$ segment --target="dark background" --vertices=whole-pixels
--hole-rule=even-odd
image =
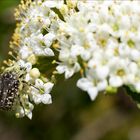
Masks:
[[[0,140],[63,140],[140,140],[140,111],[127,95],[120,89],[117,95],[108,95],[100,94],[94,102],[90,100],[87,94],[76,88],[76,76],[75,76],[69,80],[59,81],[57,87],[53,89],[52,93],[53,101],[53,105],[41,105],[35,106],[33,113],[33,118],[31,121],[27,117],[20,119],[15,118],[14,114],[10,112],[6,112],[0,111]],[[14,13],[14,9],[18,4],[20,0],[0,0],[0,59],[1,65],[3,60],[7,58],[9,42],[15,27]]]

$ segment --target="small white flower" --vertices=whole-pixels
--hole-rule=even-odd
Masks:
[[[92,83],[86,78],[82,78],[78,80],[77,83],[77,87],[78,87],[83,90],[86,91],[87,91],[89,87],[92,87]]]
[[[65,78],[67,79],[71,77],[72,76],[74,76],[72,75],[80,70],[80,65],[77,63],[76,62],[72,68],[71,66],[69,67],[70,66],[66,67],[65,72]]]
[[[29,62],[26,63],[26,62],[20,59],[17,63],[21,68],[25,68],[28,74],[28,71],[29,73],[32,68],[32,64]]]
[[[22,59],[24,59],[28,58],[31,53],[32,55],[32,52],[30,48],[26,46],[24,46],[20,49],[19,54],[20,54]]]
[[[42,80],[40,79],[36,79],[35,82],[35,86],[38,88],[43,88],[44,84]]]
[[[29,119],[32,119],[32,112],[29,112],[26,114]]]
[[[25,62],[25,67],[27,72],[31,72],[30,71],[32,68],[32,64],[28,62],[26,64]]]
[[[98,82],[97,87],[98,91],[102,91],[106,89],[108,85],[107,80],[103,80],[103,81]]]
[[[65,78],[67,79],[71,77],[74,73],[74,72],[73,68],[66,68],[65,73]]]
[[[130,55],[132,59],[132,60],[136,61],[140,59],[140,54],[139,50],[133,49],[132,48]]]
[[[70,52],[68,48],[65,48],[61,50],[59,54],[59,60],[63,61],[64,62],[68,61],[70,57]]]
[[[63,1],[56,1],[48,0],[44,2],[43,5],[47,7],[52,8],[57,7],[55,8],[60,8],[63,3]]]
[[[98,78],[102,80],[103,79],[104,79],[108,76],[109,72],[109,70],[108,66],[99,66],[98,68],[97,66],[96,73]]]
[[[51,104],[52,102],[51,95],[49,94],[52,89],[52,88],[54,84],[50,82],[44,84],[41,80],[37,79],[36,82],[35,87],[37,88],[32,87],[31,92],[31,97],[34,101],[37,105],[38,104],[42,102],[42,103],[47,104]],[[41,90],[41,94],[40,92]]]
[[[61,74],[65,72],[65,70],[66,66],[62,65],[58,65],[56,68],[56,69],[60,75]]]
[[[39,89],[32,88],[31,91],[31,99],[35,102],[33,103],[37,104],[41,103],[41,95],[38,90]]]
[[[21,58],[17,63],[21,68],[25,67],[25,60],[24,62]]]
[[[91,87],[93,88],[89,88],[88,91],[87,91],[91,99],[91,100],[95,100],[96,96],[98,95],[98,91],[96,87]]]
[[[116,76],[111,76],[109,79],[109,84],[113,87],[118,87],[122,86],[123,82],[121,78],[122,77]]]
[[[135,62],[131,62],[128,67],[130,71],[131,74],[135,75],[138,71],[138,66]]]
[[[28,82],[32,79],[31,78],[30,74],[26,74],[25,79],[23,79],[27,82]]]
[[[45,93],[45,94],[42,95],[42,103],[47,104],[51,104],[52,103],[52,99],[50,94]]]
[[[56,71],[57,70],[59,74],[61,74],[65,72],[65,78],[67,79],[71,77],[74,73],[79,71],[80,69],[80,65],[78,63],[74,63],[76,64],[73,64],[73,66],[67,66],[62,64],[56,67]]]
[[[85,50],[81,52],[81,58],[85,61],[89,60],[89,59],[91,56],[91,52],[89,50]]]
[[[47,57],[48,56],[54,56],[54,52],[49,48],[45,48],[44,51]]]
[[[70,49],[71,53],[71,56],[74,57],[75,57],[83,53],[84,49],[82,46],[74,45],[72,46],[71,47],[71,51]]]
[[[55,38],[55,35],[53,33],[49,33],[45,35],[43,40],[44,40],[45,45],[48,47],[50,47],[52,43],[52,42]]]
[[[97,86],[96,88],[94,84],[91,80],[84,78],[82,78],[78,80],[77,85],[79,88],[85,91],[87,91],[87,92],[89,95],[92,101],[93,100],[96,98],[96,97],[98,93],[98,91]]]
[[[53,83],[49,82],[48,82],[44,84],[44,89],[46,94],[50,93],[50,92],[52,89],[54,85]]]

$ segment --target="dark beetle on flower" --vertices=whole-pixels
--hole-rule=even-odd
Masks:
[[[13,106],[14,101],[17,96],[19,85],[19,81],[17,76],[16,73],[12,72],[6,72],[0,75],[0,109],[3,110],[11,110],[11,109]]]

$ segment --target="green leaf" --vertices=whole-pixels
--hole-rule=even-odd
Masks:
[[[140,94],[133,90],[131,87],[126,86],[123,88],[125,88],[128,95],[131,96],[132,99],[138,104],[140,104]]]

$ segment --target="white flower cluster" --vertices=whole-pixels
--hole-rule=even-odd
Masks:
[[[60,20],[58,26],[57,37],[59,41],[60,46],[59,51],[59,59],[61,62],[56,68],[59,73],[65,73],[65,78],[69,78],[76,72],[82,70],[84,75],[77,81],[77,86],[88,93],[91,99],[94,100],[99,92],[113,90],[120,87],[124,85],[128,86],[132,86],[137,92],[140,92],[140,45],[140,25],[139,27],[140,19],[140,1],[89,1],[84,2],[80,1],[77,2],[76,7],[77,11],[72,10],[71,14],[63,14],[64,18],[64,21]]]
[[[38,56],[53,57],[57,65],[56,69],[59,74],[64,73],[66,80],[75,74],[73,73],[80,72],[82,77],[77,82],[77,86],[88,93],[91,99],[94,100],[100,91],[108,91],[111,89],[116,89],[124,85],[131,86],[138,92],[140,92],[140,70],[139,72],[140,64],[140,25],[139,27],[140,19],[140,2],[135,0],[121,1],[111,0],[113,1],[97,1],[85,0],[81,1],[75,0],[37,0],[33,2],[29,0],[26,2],[22,2],[15,14],[17,20],[19,21],[10,47],[18,54],[18,62],[20,66],[27,67],[29,63],[31,68],[27,68],[27,73],[24,80],[28,82],[32,81],[35,86],[31,86],[30,90],[23,98],[24,102],[31,109],[27,109],[26,114],[30,114],[33,106],[29,104],[29,97],[37,104],[41,102],[44,103],[51,103],[51,98],[49,93],[53,85],[51,82],[43,83],[40,78],[39,70],[31,67],[36,64]],[[24,110],[20,109],[20,115]],[[31,118],[30,115],[26,115]],[[39,94],[44,93],[46,94]]]
[[[22,78],[19,79],[20,83],[18,94],[18,100],[17,100],[15,108],[16,108],[16,117],[24,117],[25,115],[29,118],[31,119],[32,117],[32,111],[34,107],[33,103],[37,104],[42,103],[47,104],[51,104],[52,102],[51,95],[49,94],[54,84],[50,82],[49,82],[47,78],[41,78],[41,75],[38,68],[32,68],[32,67],[31,63],[27,62],[22,61],[24,60],[19,60],[16,64],[22,70],[20,71]],[[17,67],[15,66],[14,66],[15,68]]]
[[[29,1],[25,2],[21,1],[21,5],[19,5],[19,8],[20,9],[16,10],[16,18],[18,21],[17,27],[13,36],[13,39],[10,45],[10,46],[17,55],[16,62],[12,63],[12,67],[10,63],[10,70],[14,70],[17,69],[18,74],[19,72],[19,76],[20,84],[18,94],[18,100],[16,100],[15,111],[16,109],[16,117],[22,117],[26,116],[31,119],[32,117],[32,111],[34,107],[33,103],[37,104],[41,103],[46,104],[51,104],[52,102],[51,95],[49,94],[54,84],[51,82],[46,78],[42,76],[39,70],[40,69],[33,66],[38,63],[37,58],[39,56],[54,56],[54,53],[50,47],[55,37],[55,35],[54,34],[50,32],[44,35],[43,34],[43,30],[46,30],[47,26],[48,28],[53,21],[50,20],[54,20],[55,16],[54,12],[50,11],[48,5],[47,7],[45,3],[41,3],[41,1],[33,2],[29,0]],[[10,56],[14,54],[10,52]],[[21,78],[20,76],[21,73]]]

